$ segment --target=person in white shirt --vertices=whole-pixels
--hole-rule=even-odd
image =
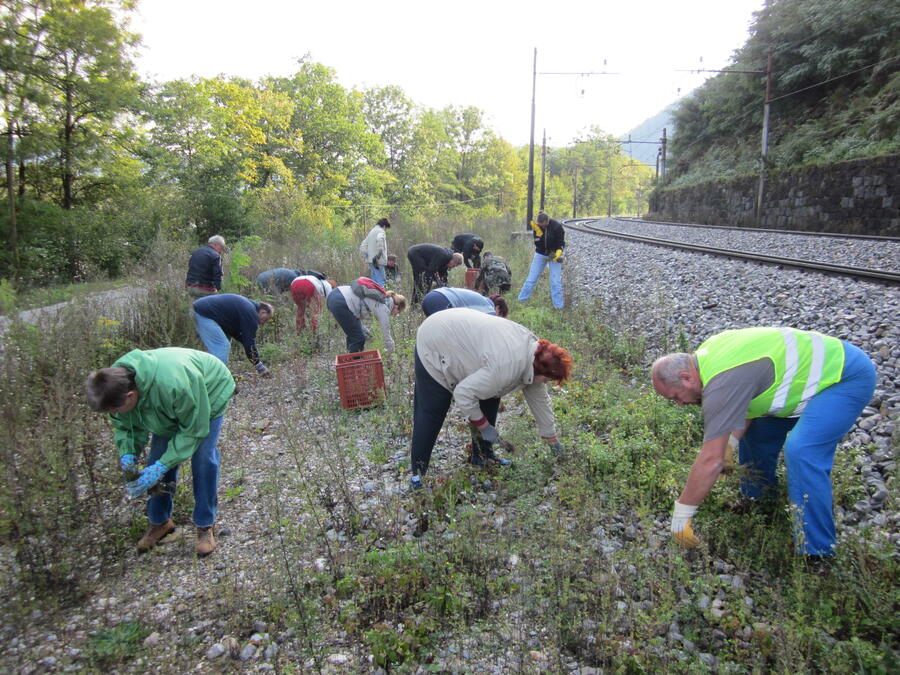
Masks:
[[[369,267],[369,277],[381,286],[385,286],[385,268],[388,258],[388,252],[386,240],[386,229],[390,228],[391,224],[387,218],[380,218],[360,244],[359,252]]]
[[[412,488],[418,489],[429,465],[432,451],[452,401],[481,435],[473,445],[469,463],[480,465],[491,462],[506,464],[495,456],[492,445],[499,439],[495,425],[501,396],[522,389],[526,401],[537,422],[539,434],[547,441],[556,456],[563,451],[555,426],[555,419],[546,385],[550,380],[561,384],[571,378],[572,358],[565,349],[546,340],[540,340],[521,324],[466,308],[454,308],[437,312],[425,319],[418,329],[415,350],[415,384],[413,433],[411,446]]]

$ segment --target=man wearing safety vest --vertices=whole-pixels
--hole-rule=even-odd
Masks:
[[[873,395],[876,378],[874,364],[862,350],[844,341],[815,332],[789,328],[759,327],[721,332],[705,341],[694,354],[676,353],[663,356],[652,365],[652,382],[657,393],[679,404],[701,404],[705,428],[703,447],[693,464],[683,492],[674,505],[670,532],[683,547],[692,548],[700,542],[692,530],[692,517],[722,471],[730,435],[739,440],[739,463],[747,470],[740,484],[743,495],[756,499],[775,484],[778,453],[784,448],[789,497],[799,521],[795,527],[797,551],[812,556],[833,556],[836,541],[830,477],[836,447]]]

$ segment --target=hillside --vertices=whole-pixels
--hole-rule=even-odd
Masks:
[[[639,143],[630,144],[622,143],[623,152],[638,161],[651,167],[655,166],[659,149],[659,144],[646,144],[645,142],[658,143],[662,135],[663,129],[666,129],[667,137],[671,138],[675,128],[673,114],[678,104],[672,103],[661,111],[630,130],[621,136],[621,140],[630,139]]]
[[[900,43],[900,5],[859,0],[774,0],[756,15],[749,40],[737,52],[731,73],[720,73],[681,102],[673,113],[676,131],[669,146],[669,180],[672,185],[687,185],[715,178],[738,176],[758,171],[767,63],[771,51],[770,121],[767,166],[776,169],[882,155],[900,151],[900,59],[897,48]]]

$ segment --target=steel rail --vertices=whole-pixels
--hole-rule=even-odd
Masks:
[[[575,219],[566,221],[566,227],[579,231],[600,236],[607,236],[634,242],[709,254],[806,270],[810,270],[893,284],[900,284],[900,273],[889,271],[781,257],[722,248],[718,248],[638,235],[632,235],[596,227],[589,227],[584,223],[595,222],[599,219]]]
[[[686,227],[734,230],[749,232],[772,233],[789,235],[810,236],[868,240],[900,242],[900,237],[896,237],[884,235],[846,234],[827,232],[821,232],[777,229],[765,228],[745,227],[729,225],[711,225],[695,223],[685,223],[649,220],[640,218],[613,216],[609,219],[627,222],[644,223],[654,225],[666,225]],[[598,220],[594,219],[576,219],[579,220]]]

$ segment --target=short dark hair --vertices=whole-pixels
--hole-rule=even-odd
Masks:
[[[390,228],[391,224],[388,218],[382,218],[377,221],[376,225],[382,226],[384,228]]]
[[[538,213],[537,218],[537,222],[540,223],[545,223],[549,222],[549,217],[547,213],[542,211]]]
[[[93,411],[102,412],[118,408],[125,404],[127,395],[131,391],[136,390],[135,376],[131,370],[121,366],[115,366],[94,371],[88,375],[85,386],[85,391],[88,405]]]

